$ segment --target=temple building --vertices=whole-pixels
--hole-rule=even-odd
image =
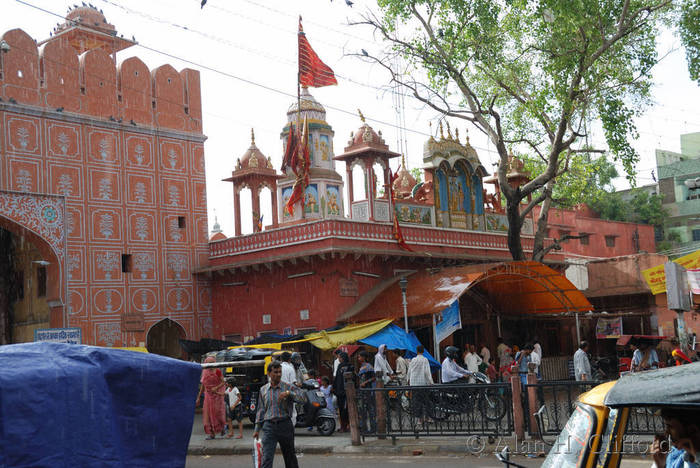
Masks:
[[[66,341],[114,347],[146,347],[149,351],[177,357],[184,356],[179,343],[180,338],[195,339],[212,334],[209,279],[192,276],[191,271],[206,265],[209,257],[205,170],[199,72],[188,68],[178,71],[168,64],[151,70],[136,56],[119,62],[116,55],[136,43],[120,36],[99,10],[89,6],[74,7],[49,38],[37,44],[26,32],[16,28],[1,35],[0,77],[0,244],[0,344],[41,340]]]
[[[296,177],[291,171],[280,175],[254,141],[234,165],[231,177],[236,228],[233,237],[211,239],[209,265],[196,271],[212,281],[213,337],[241,342],[269,332],[288,335],[326,329],[340,324],[390,318],[412,329],[426,346],[432,345],[433,316],[458,300],[463,328],[447,340],[456,344],[484,342],[495,345],[495,337],[502,333],[514,341],[526,340],[525,335],[547,330],[548,348],[553,353],[572,353],[577,338],[576,315],[593,310],[592,304],[562,275],[567,259],[584,255],[606,257],[654,250],[653,228],[649,226],[601,221],[582,211],[552,210],[552,228],[589,234],[588,245],[564,243],[562,250],[551,250],[544,265],[531,262],[512,262],[507,245],[507,219],[499,198],[497,180],[489,175],[468,139],[441,125],[437,134],[426,141],[423,150],[422,181],[414,179],[401,154],[391,150],[380,132],[361,117],[340,155],[334,152],[332,128],[327,121],[324,107],[304,88],[301,95],[301,115],[295,102],[289,109],[281,134],[283,152],[291,123],[307,121],[310,134],[310,173],[303,204],[298,202],[291,213],[286,207]],[[254,233],[241,235],[240,190],[251,189]],[[271,190],[273,220],[263,225],[256,219],[260,210],[259,192],[262,186]],[[530,180],[517,159],[512,157],[508,174],[509,183],[519,185]],[[525,253],[532,252],[534,218],[528,218],[522,229]],[[607,234],[622,238],[608,251],[601,247]],[[390,164],[394,160],[401,160],[392,186]],[[345,163],[345,187],[335,163]],[[355,186],[353,172],[360,170],[362,186]],[[486,192],[484,184],[495,184],[496,194]],[[405,292],[407,308],[402,309],[402,296]],[[402,292],[401,277],[408,279]]]

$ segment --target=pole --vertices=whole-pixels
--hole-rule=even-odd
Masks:
[[[575,314],[576,323],[576,327],[577,343],[581,344],[580,328],[579,315],[577,311]]]
[[[434,342],[433,350],[434,358],[440,363],[439,344],[437,337],[436,323],[435,318],[435,314],[432,314],[433,337],[433,344]],[[441,371],[439,371],[438,376],[438,380],[441,381]]]
[[[498,336],[501,337],[502,337],[501,321],[500,312],[498,312],[497,315],[497,326]]]
[[[406,292],[404,289],[402,292],[403,309],[405,330],[407,334],[408,332],[408,326],[407,309],[407,305]]]

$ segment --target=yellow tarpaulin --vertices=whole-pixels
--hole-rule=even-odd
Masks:
[[[666,285],[664,264],[641,271],[651,290],[654,295],[666,292]],[[700,250],[674,260],[672,260],[687,269],[700,268]]]
[[[372,335],[389,325],[393,321],[390,319],[385,319],[372,322],[357,324],[352,324],[338,330],[328,332],[324,331],[313,333],[306,335],[304,339],[318,348],[325,350],[334,349],[342,345],[352,343]]]
[[[120,349],[138,352],[147,353],[149,353],[148,352],[147,348],[143,347],[119,347],[114,349]]]

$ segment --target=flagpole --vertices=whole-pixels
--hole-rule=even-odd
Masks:
[[[298,66],[297,89],[297,124],[296,128],[299,136],[301,136],[300,130],[301,120],[301,113],[300,84],[301,72],[300,51],[298,45]],[[305,212],[304,205],[305,207],[304,199],[306,193],[302,192],[301,199],[301,219],[305,219]],[[302,28],[301,24],[303,16],[299,15],[299,21],[298,42],[299,40],[299,35],[302,34]],[[297,157],[299,157],[299,153],[297,153]],[[304,187],[301,188],[304,190]],[[299,177],[297,174],[297,178]]]

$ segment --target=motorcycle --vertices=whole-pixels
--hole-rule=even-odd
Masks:
[[[432,394],[433,404],[429,411],[432,419],[439,420],[447,419],[451,414],[470,413],[477,409],[487,421],[500,421],[506,414],[506,403],[504,399],[499,393],[498,389],[490,388],[481,389],[473,387],[468,388],[467,393],[458,387],[454,387],[441,392]],[[490,380],[484,373],[474,371],[473,376],[477,383],[490,384]],[[468,379],[461,378],[449,384],[468,383]]]
[[[328,436],[332,435],[336,428],[335,414],[328,409],[326,403],[325,396],[321,390],[318,382],[312,378],[304,381],[301,387],[305,392],[307,400],[303,405],[297,405],[297,412],[296,427],[309,427],[316,426],[319,433],[324,436]]]

